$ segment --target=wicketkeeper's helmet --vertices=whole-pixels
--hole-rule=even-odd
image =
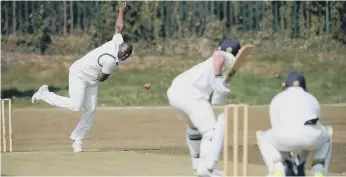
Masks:
[[[282,84],[283,88],[287,88],[293,86],[297,86],[302,87],[305,91],[306,89],[306,85],[305,78],[301,73],[297,72],[289,72],[286,76],[285,82]]]

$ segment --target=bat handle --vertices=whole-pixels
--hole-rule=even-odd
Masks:
[[[224,81],[223,80],[223,84],[225,84],[225,85],[230,83],[231,79],[231,77],[226,77]]]

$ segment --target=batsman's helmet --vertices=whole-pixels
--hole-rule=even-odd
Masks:
[[[236,56],[241,47],[241,46],[238,40],[230,38],[227,38],[223,40],[220,45],[218,49],[224,51],[231,53],[235,56]]]
[[[297,72],[293,71],[295,72],[289,72],[286,76],[285,82],[282,85],[283,88],[289,88],[287,87],[297,86],[302,87],[305,91],[306,89],[306,83],[305,78],[301,73]]]

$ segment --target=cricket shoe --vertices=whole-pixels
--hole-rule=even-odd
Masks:
[[[281,170],[278,170],[276,171],[269,175],[269,176],[274,177],[285,177],[286,176],[285,171]]]
[[[216,170],[208,170],[207,172],[201,173],[195,172],[195,175],[199,177],[220,177],[224,176],[224,173],[220,171]]]
[[[80,140],[74,140],[72,144],[72,146],[74,150],[75,153],[83,152],[82,147],[82,141]]]
[[[324,177],[324,174],[319,172],[316,172],[316,174],[315,172],[313,176],[316,177]]]
[[[48,89],[48,85],[42,85],[38,90],[32,97],[32,99],[31,99],[33,104],[37,103],[38,101],[42,99],[42,95],[44,92],[48,92],[49,91]]]
[[[209,170],[209,176],[212,177],[223,177],[224,175],[225,174],[221,171],[217,170]]]

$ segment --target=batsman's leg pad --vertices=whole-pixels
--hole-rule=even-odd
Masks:
[[[202,138],[202,134],[196,129],[193,129],[189,127],[191,126],[187,126],[186,131],[186,141],[189,149],[192,162],[192,167],[195,172],[197,167],[199,157],[200,155],[200,147]]]
[[[224,122],[225,120],[224,115],[223,113],[218,115],[217,121],[214,129],[211,130],[204,133],[203,132],[203,137],[201,145],[201,153],[197,171],[200,175],[207,173],[209,173],[215,171],[215,167],[217,163],[219,160],[221,154],[224,141]]]
[[[216,124],[214,132],[212,139],[212,145],[210,153],[211,153],[211,158],[208,165],[208,169],[214,169],[216,165],[219,160],[222,151],[224,140],[224,129],[225,121],[224,114],[222,113],[218,115]]]
[[[197,168],[196,171],[197,175],[201,176],[208,175],[208,169],[207,165],[211,158],[210,153],[212,150],[212,140],[214,132],[214,129],[210,129],[212,130],[206,131],[203,134],[203,135],[200,148],[200,155]]]
[[[332,154],[332,135],[333,131],[332,127],[328,126],[324,126],[326,134],[328,134],[329,138],[327,140],[321,147],[321,148],[313,153],[313,159],[312,174],[321,173],[325,175],[328,175],[328,171]]]

